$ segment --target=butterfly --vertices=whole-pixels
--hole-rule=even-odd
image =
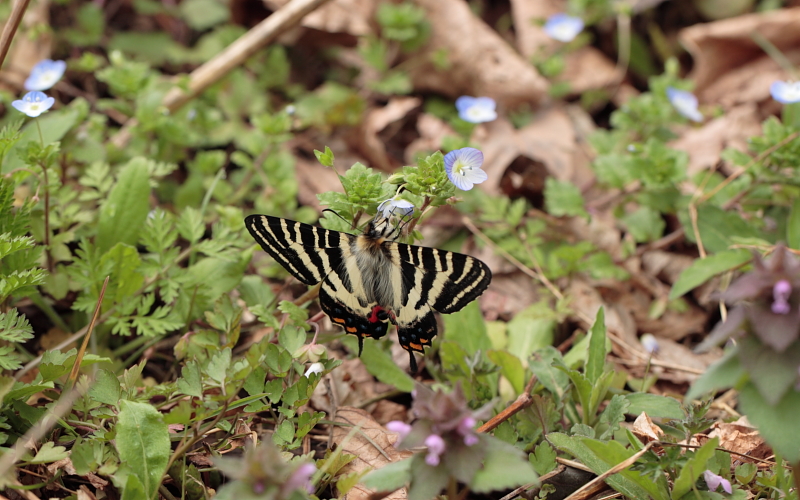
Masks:
[[[390,323],[396,325],[400,344],[410,355],[412,372],[418,371],[413,351],[423,352],[423,347],[430,344],[438,329],[434,312],[452,313],[460,310],[483,293],[489,285],[492,275],[487,265],[479,260],[463,254],[431,248],[400,243],[395,241],[401,230],[380,213],[367,226],[362,234],[356,235],[321,228],[283,218],[265,215],[250,215],[245,220],[246,228],[264,250],[293,276],[306,285],[320,284],[319,300],[322,310],[348,333],[358,336],[360,356],[364,337],[379,339],[386,334]]]

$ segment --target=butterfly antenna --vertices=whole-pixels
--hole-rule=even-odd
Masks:
[[[344,221],[345,223],[349,224],[352,222],[348,221],[334,210],[329,208],[327,208],[322,210],[322,213],[328,212],[332,213]]]

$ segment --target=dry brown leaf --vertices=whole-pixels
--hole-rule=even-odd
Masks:
[[[694,58],[694,68],[690,76],[695,82],[697,91],[702,102],[712,102],[721,95],[717,92],[711,92],[712,85],[726,74],[739,68],[747,67],[747,72],[742,74],[741,84],[747,79],[757,78],[758,74],[749,67],[753,60],[764,57],[763,51],[753,39],[752,33],[759,33],[785,55],[800,44],[800,30],[795,29],[800,21],[800,8],[791,8],[762,13],[744,15],[716,22],[695,25],[681,31],[678,38]],[[768,95],[768,83],[763,88],[766,95]],[[729,82],[728,90],[733,90]]]
[[[329,414],[333,413],[336,407],[359,405],[365,401],[390,391],[393,387],[376,381],[374,377],[367,371],[360,359],[356,358],[343,361],[340,367],[325,376],[324,382],[319,384],[311,398],[311,404],[314,408],[324,411]]]
[[[394,97],[383,107],[370,109],[366,114],[362,123],[349,137],[351,146],[370,162],[370,166],[386,172],[390,172],[400,165],[387,154],[383,138],[379,137],[379,133],[387,128],[390,124],[395,123],[404,118],[413,110],[419,107],[423,101],[419,98],[413,97]]]
[[[317,197],[317,194],[326,192],[335,191],[342,192],[343,189],[334,169],[325,167],[315,160],[309,160],[299,156],[295,156],[295,172],[298,183],[298,199],[301,205],[314,207],[317,211],[322,211],[322,206]],[[337,164],[345,164],[336,157]]]
[[[691,383],[697,380],[702,372],[722,357],[722,350],[718,348],[703,354],[696,354],[690,349],[684,345],[667,338],[657,337],[659,348],[653,359],[672,366],[682,367],[688,369],[687,371],[654,365],[650,366],[650,373],[657,375],[659,379],[669,381],[677,384],[684,383]],[[640,343],[636,344],[639,350],[642,369],[646,363],[647,355]]]
[[[564,44],[546,35],[541,24],[550,16],[566,10],[566,2],[562,0],[542,0],[538,1],[522,0],[510,0],[511,11],[516,39],[517,48],[521,54],[527,58],[531,58],[543,52],[548,53],[554,48]]]
[[[97,500],[97,498],[85,485],[81,485],[77,491],[76,496],[77,500]]]
[[[416,90],[437,92],[454,98],[461,95],[488,96],[509,107],[522,102],[537,103],[545,98],[549,84],[532,66],[501,38],[497,32],[473,14],[467,3],[462,0],[417,0],[417,4],[425,9],[432,29],[431,36],[424,53],[418,58],[421,64],[414,66],[410,71]],[[433,63],[434,53],[445,49],[451,66],[445,70],[438,70]]]
[[[341,425],[335,425],[333,432],[333,442],[344,452],[358,457],[342,469],[342,473],[362,472],[369,469],[379,469],[390,463],[410,457],[413,454],[409,451],[400,451],[393,447],[398,440],[398,435],[387,430],[371,417],[365,410],[349,407],[341,407],[337,412],[335,421]],[[358,485],[347,493],[347,500],[366,500],[373,492],[362,485]],[[401,500],[406,498],[405,489],[401,489],[386,497],[392,500]]]
[[[315,11],[305,16],[301,22],[302,26],[330,33],[346,33],[356,36],[364,36],[373,34],[372,21],[377,4],[377,0],[332,0]],[[276,10],[289,2],[289,0],[263,0],[266,5],[273,10]]]
[[[720,162],[720,153],[727,148],[733,148],[747,153],[749,138],[761,134],[761,117],[755,105],[751,103],[738,105],[730,109],[723,115],[710,121],[699,128],[691,128],[682,133],[680,137],[670,143],[671,147],[684,151],[689,155],[689,162],[687,172],[690,178],[694,177],[697,173],[715,166]],[[764,87],[768,93],[769,84]]]
[[[771,454],[770,449],[758,432],[749,422],[746,417],[741,417],[737,421],[729,423],[721,422],[717,422],[712,425],[712,431],[708,434],[710,438],[716,437],[720,437],[720,447],[724,448],[728,450],[757,458],[765,458]],[[739,457],[733,457],[737,460],[743,460]]]
[[[635,420],[632,426],[632,432],[645,443],[652,441],[658,441],[664,433],[662,429],[653,423],[652,419],[643,411]]]

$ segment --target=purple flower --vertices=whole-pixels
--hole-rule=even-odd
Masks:
[[[696,122],[701,122],[704,118],[698,109],[698,99],[690,92],[671,87],[667,87],[666,93],[669,101],[678,112],[678,113],[687,118]]]
[[[311,481],[311,477],[317,470],[314,464],[310,463],[303,463],[294,471],[280,489],[285,494],[287,494],[301,488],[310,493],[314,493],[314,487]]]
[[[38,63],[33,67],[29,76],[24,83],[24,89],[31,91],[41,91],[49,89],[61,79],[66,69],[66,62],[61,60],[55,61],[48,59],[44,59]]]
[[[16,100],[12,102],[12,106],[19,111],[31,117],[37,117],[51,108],[55,104],[55,99],[39,91],[28,92],[21,100]]]
[[[474,427],[476,423],[476,419],[471,416],[467,416],[462,419],[457,428],[457,432],[463,436],[464,440],[464,444],[467,446],[472,446],[479,442],[479,438],[474,432]]]
[[[459,117],[463,120],[472,123],[482,123],[492,121],[497,118],[496,107],[496,103],[491,97],[480,97],[462,96],[456,99],[455,105],[459,113]]]
[[[776,314],[788,314],[790,311],[790,306],[788,302],[792,289],[791,285],[786,279],[777,281],[773,288],[773,295],[774,301],[771,306],[771,310]]]
[[[475,148],[468,147],[452,151],[443,157],[446,171],[449,178],[457,188],[466,191],[471,190],[475,184],[481,183],[488,179],[488,175],[481,168],[483,161],[483,153]]]
[[[440,436],[436,434],[431,434],[425,439],[424,443],[428,448],[428,453],[425,460],[428,465],[435,466],[439,465],[440,460],[440,456],[444,453],[446,446],[444,439]]]
[[[648,354],[654,354],[658,352],[660,347],[658,342],[655,336],[651,334],[647,333],[640,337],[640,342],[642,346]]]
[[[549,37],[562,42],[570,42],[584,29],[584,23],[581,18],[570,16],[564,13],[557,13],[548,18],[544,26],[544,31]]]
[[[788,104],[800,102],[800,82],[794,82],[774,81],[770,87],[770,93],[775,100],[783,104]]]
[[[398,433],[402,439],[409,435],[412,429],[411,426],[401,421],[390,421],[385,426],[387,430]]]
[[[414,209],[414,205],[410,202],[406,200],[400,199],[396,196],[384,201],[378,206],[378,212],[382,212],[384,218],[388,219],[393,215],[404,217],[413,213]]]
[[[730,482],[722,477],[714,473],[707,469],[703,474],[705,480],[709,488],[709,491],[716,491],[721,484],[724,491],[729,494],[732,494],[732,487]]]

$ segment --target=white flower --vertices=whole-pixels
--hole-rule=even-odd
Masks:
[[[315,373],[318,374],[323,372],[324,370],[324,366],[322,363],[316,362],[310,365],[304,374],[304,376],[308,378],[310,375]]]
[[[41,91],[49,89],[62,78],[66,68],[66,62],[60,60],[56,61],[45,59],[36,64],[32,69],[30,74],[23,85],[25,89],[31,91]]]
[[[652,355],[652,354],[656,354],[659,350],[659,344],[655,336],[649,333],[646,333],[640,337],[640,342],[645,351]]]
[[[378,211],[382,213],[384,218],[388,219],[393,215],[403,217],[412,214],[414,210],[414,205],[410,202],[406,200],[400,199],[396,196],[382,202],[378,207]]]
[[[446,171],[449,178],[457,188],[465,191],[473,189],[474,184],[481,183],[488,179],[488,175],[481,168],[483,161],[483,153],[475,148],[468,147],[452,151],[443,157]]]
[[[472,123],[482,123],[492,121],[497,118],[496,107],[496,103],[491,97],[480,97],[462,96],[456,99],[455,105],[459,113],[459,117],[463,120]]]
[[[554,39],[565,43],[573,40],[584,28],[584,23],[581,18],[570,16],[564,13],[557,13],[548,18],[544,26],[544,30],[547,35]]]
[[[30,117],[37,117],[48,110],[54,105],[55,99],[39,91],[33,91],[28,93],[20,100],[16,100],[11,103],[14,108]]]
[[[677,89],[669,86],[666,91],[669,101],[678,112],[678,113],[687,118],[694,121],[699,122],[703,121],[703,116],[698,109],[698,99],[690,92]]]
[[[797,102],[800,102],[800,82],[794,82],[774,81],[770,87],[770,93],[775,100],[783,104],[789,104]]]

